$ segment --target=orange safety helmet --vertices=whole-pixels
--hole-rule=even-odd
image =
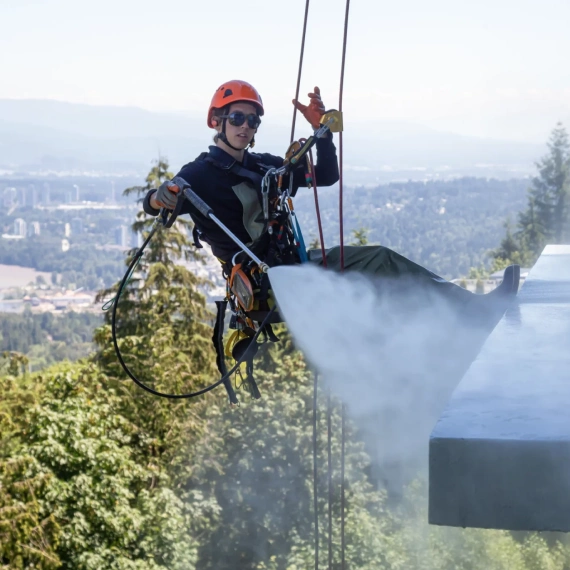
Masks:
[[[232,80],[221,85],[215,92],[210,104],[208,112],[207,121],[208,127],[213,128],[212,119],[215,110],[220,109],[232,103],[240,101],[244,101],[252,103],[257,107],[259,116],[263,116],[264,112],[263,103],[259,94],[255,88],[247,82],[239,80]]]

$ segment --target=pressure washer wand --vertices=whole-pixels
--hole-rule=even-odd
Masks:
[[[258,266],[263,273],[267,273],[270,267],[260,259],[222,222],[213,214],[213,209],[209,206],[194,192],[186,181],[179,177],[175,177],[172,181],[172,185],[178,187],[182,192],[185,199],[189,200],[192,204],[201,214],[215,222]],[[179,200],[183,199],[179,196]]]

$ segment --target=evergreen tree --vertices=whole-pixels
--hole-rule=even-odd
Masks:
[[[354,246],[364,246],[369,244],[369,238],[370,228],[361,227],[360,228],[352,230],[352,241],[347,245]]]
[[[537,217],[534,197],[530,196],[528,203],[528,209],[519,214],[517,237],[520,239],[519,244],[520,256],[523,261],[523,265],[532,265],[536,257],[542,249],[541,244],[545,244],[547,240],[546,235],[546,230]]]
[[[196,389],[215,375],[212,365],[213,350],[210,345],[212,314],[206,306],[205,292],[209,283],[193,274],[184,264],[190,260],[199,262],[203,259],[192,247],[188,238],[191,222],[180,218],[169,230],[159,228],[148,245],[142,258],[121,296],[117,312],[117,329],[130,366],[156,388],[172,391],[183,389]],[[146,185],[126,189],[123,195],[135,194],[139,197],[174,176],[168,170],[168,163],[163,159],[159,159],[146,178]],[[116,374],[122,376],[123,372],[118,366],[109,336],[111,330],[107,327],[97,332],[95,339],[100,348],[100,361]],[[140,232],[146,238],[153,225],[159,222],[140,211],[132,227],[134,232]],[[162,369],[169,369],[170,377],[165,386],[153,383],[154,373]],[[116,292],[116,288],[99,293],[99,300],[105,299]],[[129,264],[137,249],[132,249],[125,263]],[[111,324],[112,310],[106,314],[106,323]],[[131,352],[135,345],[139,348],[135,353]]]
[[[551,133],[548,144],[549,152],[537,164],[538,176],[534,177],[528,192],[528,208],[519,215],[517,232],[513,235],[509,224],[507,226],[507,234],[499,248],[490,253],[499,265],[511,262],[520,263],[524,265],[533,265],[547,243],[563,243],[570,240],[570,144],[567,132],[562,124],[558,123]]]
[[[184,264],[190,260],[200,262],[201,258],[193,249],[188,238],[191,223],[181,218],[169,229],[159,228],[146,248],[145,253],[119,301],[116,326],[119,347],[127,365],[141,381],[157,390],[170,393],[184,393],[197,390],[216,380],[215,355],[211,341],[213,316],[207,307],[204,293],[209,283],[195,276]],[[111,337],[111,310],[106,315],[107,324],[95,332],[95,339],[98,349],[96,360],[110,379],[110,385],[124,394],[122,413],[148,434],[147,445],[143,450],[146,460],[158,469],[167,467],[169,474],[185,480],[188,462],[192,463],[192,454],[185,446],[199,439],[208,422],[203,413],[211,398],[200,398],[193,400],[167,400],[148,394],[128,380],[116,357]],[[140,196],[173,177],[165,160],[159,159],[147,176],[145,185],[126,189],[123,194]],[[155,221],[140,210],[132,227],[146,238]],[[107,299],[116,292],[116,288],[99,293],[99,299]],[[135,250],[129,252],[128,264]],[[220,399],[224,401],[223,393],[218,393]]]
[[[549,153],[538,162],[539,176],[534,178],[530,191],[530,195],[536,206],[536,215],[545,232],[547,238],[559,244],[568,234],[567,228],[568,222],[568,193],[570,181],[569,177],[570,157],[570,145],[567,132],[560,122],[552,132],[548,143]]]

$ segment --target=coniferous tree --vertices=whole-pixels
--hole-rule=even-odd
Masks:
[[[525,239],[531,252],[536,255],[540,254],[547,241],[559,243],[568,237],[569,209],[568,199],[570,166],[570,145],[567,132],[560,122],[552,132],[548,143],[549,153],[536,164],[540,174],[532,180],[532,184],[529,190],[529,203],[528,216],[532,222],[530,228],[526,229],[521,228],[521,234]]]
[[[119,300],[116,324],[118,343],[125,362],[135,375],[146,384],[159,391],[176,394],[192,392],[218,379],[212,342],[212,314],[207,307],[204,292],[209,284],[191,272],[185,265],[189,260],[200,262],[201,258],[193,249],[187,237],[191,223],[181,218],[170,228],[159,228],[149,243],[139,264]],[[192,454],[182,445],[189,445],[189,440],[198,441],[208,421],[203,414],[209,398],[200,398],[193,400],[167,400],[146,393],[129,381],[125,384],[126,376],[116,357],[111,337],[112,310],[107,312],[105,326],[97,330],[94,339],[99,348],[96,359],[111,379],[111,384],[125,395],[123,413],[148,434],[147,460],[155,464],[158,469],[167,466],[171,475],[185,479]],[[123,194],[141,196],[149,190],[172,178],[166,160],[160,158],[149,173],[145,185],[126,189]],[[146,237],[156,221],[140,210],[132,228]],[[116,288],[99,293],[99,299],[107,299],[116,293]],[[128,263],[136,250],[129,251]]]
[[[154,373],[157,369],[175,366],[176,372],[171,368],[172,377],[163,388],[173,390],[182,388],[181,376],[194,378],[192,385],[185,384],[185,388],[192,388],[199,377],[198,384],[205,380],[209,380],[214,372],[211,365],[213,352],[210,345],[212,314],[207,308],[204,294],[209,284],[190,271],[185,264],[190,261],[201,262],[201,256],[194,251],[187,236],[192,224],[181,217],[170,229],[160,227],[149,243],[142,258],[121,295],[117,312],[117,329],[124,343],[143,343],[130,363],[150,380],[148,372]],[[134,194],[139,197],[174,176],[168,170],[168,163],[160,158],[146,177],[146,185],[128,188],[123,193],[127,196]],[[95,340],[101,348],[99,356],[119,373],[114,354],[109,349],[108,328],[105,335],[97,334]],[[154,224],[160,224],[160,220],[151,218],[140,210],[131,228],[146,237]],[[116,288],[99,293],[99,300],[105,299],[116,292]],[[126,263],[130,262],[137,249],[133,249],[129,253]],[[106,320],[110,325],[113,311],[107,311]]]
[[[519,215],[517,231],[513,234],[509,224],[507,224],[507,233],[500,247],[491,253],[496,265],[504,265],[511,262],[533,265],[547,243],[562,243],[570,239],[570,144],[567,132],[562,124],[558,123],[551,133],[548,145],[549,152],[537,162],[538,176],[534,177],[528,192],[528,208]]]

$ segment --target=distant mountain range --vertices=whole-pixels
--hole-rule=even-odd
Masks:
[[[206,126],[204,117],[151,112],[137,108],[83,105],[44,100],[0,100],[0,169],[23,171],[54,170],[91,170],[115,174],[129,172],[146,173],[152,160],[160,154],[166,156],[174,169],[193,159],[211,143],[212,133]],[[526,175],[534,170],[533,164],[545,151],[545,145],[505,141],[464,136],[409,123],[372,120],[365,124],[352,122],[345,116],[345,161],[347,178],[355,182],[369,182],[400,178],[414,178],[468,174],[515,176]],[[288,145],[290,126],[281,123],[271,124],[271,117],[266,117],[258,135],[258,150],[282,155]],[[309,134],[304,122],[298,122],[297,137]]]

